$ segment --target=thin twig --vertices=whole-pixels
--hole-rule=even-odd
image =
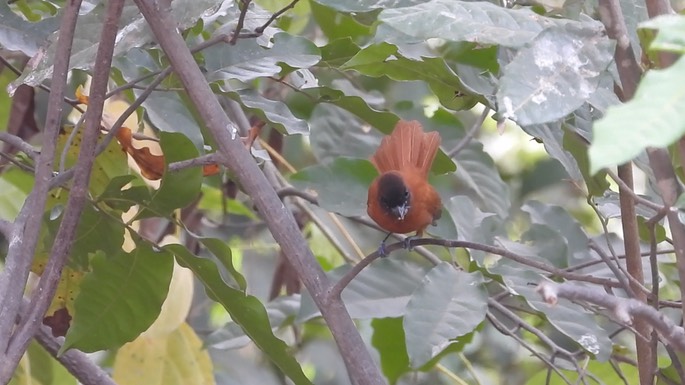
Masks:
[[[233,34],[229,42],[230,45],[235,45],[238,39],[238,37],[241,32],[243,28],[244,22],[251,0],[239,0],[239,3],[242,3],[243,7],[240,12],[237,24]]]
[[[630,324],[636,319],[641,319],[659,331],[664,337],[667,342],[679,350],[685,352],[685,330],[671,321],[668,317],[641,301],[630,298],[619,298],[594,289],[567,282],[559,284],[549,281],[542,281],[536,289],[543,299],[550,304],[556,304],[558,298],[564,298],[574,301],[582,301],[601,306],[610,310],[616,319],[620,322]]]
[[[554,363],[533,348],[528,342],[524,340],[497,319],[492,312],[488,311],[486,317],[493,327],[503,334],[511,337],[517,341],[522,346],[547,365],[548,368],[553,371],[568,385],[572,385],[572,382],[566,377],[564,373],[560,371]]]
[[[447,155],[449,158],[453,158],[455,156],[464,148],[469,144],[475,135],[482,126],[490,112],[490,108],[486,106],[479,117],[466,134],[453,149],[448,152]]]
[[[191,159],[176,162],[168,164],[168,172],[176,172],[188,168],[215,164],[223,162],[219,153],[211,153],[196,157]]]
[[[280,10],[276,12],[270,17],[266,23],[259,27],[255,28],[255,32],[259,34],[262,34],[267,27],[271,24],[280,16],[289,10],[295,7],[299,0],[293,0],[293,1]]]
[[[78,159],[75,168],[74,180],[57,234],[47,263],[36,288],[32,294],[28,310],[22,313],[22,321],[11,340],[7,351],[8,359],[18,361],[26,350],[28,344],[39,328],[44,315],[54,296],[63,268],[67,261],[73,242],[83,209],[88,200],[87,197],[91,171],[95,158],[95,148],[99,134],[100,122],[103,109],[119,21],[124,6],[125,0],[112,0],[107,3],[104,23],[96,56],[90,93],[91,97],[90,105],[86,113],[86,124],[82,138]]]
[[[4,142],[13,146],[17,148],[28,156],[34,160],[38,157],[39,150],[34,147],[19,137],[10,133],[2,131],[0,134],[0,141]]]
[[[658,212],[665,210],[678,210],[667,206],[662,206],[636,194],[633,189],[629,186],[620,178],[612,171],[607,169],[606,171],[608,176],[622,189],[624,189],[636,202],[636,203],[652,209]]]
[[[60,25],[53,66],[52,91],[49,96],[46,117],[43,146],[36,167],[34,186],[15,221],[15,226],[8,240],[9,245],[4,269],[0,276],[0,341],[0,383],[8,383],[22,354],[16,359],[8,357],[7,353],[10,337],[22,303],[29,271],[39,238],[39,234],[47,198],[50,179],[52,175],[56,141],[61,123],[63,100],[65,93],[67,76],[69,68],[69,61],[75,28],[81,1],[73,0],[65,6]]]

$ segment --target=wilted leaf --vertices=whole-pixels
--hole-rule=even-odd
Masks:
[[[119,385],[184,385],[188,384],[207,385],[215,384],[212,361],[207,350],[203,347],[203,343],[192,328],[185,322],[169,334],[154,337],[148,336],[142,336],[120,348],[117,352],[115,359],[112,379]]]

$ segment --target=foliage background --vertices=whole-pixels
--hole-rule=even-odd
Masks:
[[[616,41],[608,37],[596,2],[508,4],[443,0],[195,1],[175,0],[171,12],[215,96],[240,129],[267,123],[251,152],[298,223],[318,263],[335,282],[378,246],[385,234],[364,218],[366,189],[376,173],[367,158],[399,119],[419,120],[427,130],[440,132],[444,142],[431,179],[443,198],[446,213],[430,234],[436,238],[473,243],[468,248],[442,247],[439,242],[374,261],[350,282],[341,297],[388,383],[489,384],[638,383],[638,366],[663,384],[683,383],[685,376],[672,340],[654,335],[649,345],[655,361],[635,353],[635,330],[610,309],[564,298],[551,307],[534,289],[547,278],[623,298],[651,299],[650,305],[677,324],[682,324],[681,283],[674,248],[670,213],[681,216],[679,201],[666,199],[659,174],[681,178],[678,141],[683,134],[682,59],[666,70],[648,70],[633,100],[619,107],[619,99],[631,99],[624,69],[615,66]],[[184,167],[181,162],[217,152],[215,137],[175,74],[151,83],[170,64],[134,2],[126,2],[119,24],[103,124],[107,128],[137,97],[144,101],[124,126],[159,141],[134,142],[163,157],[169,170],[157,183],[140,175],[115,140],[96,159],[73,247],[46,317],[68,312],[72,322],[48,321],[67,332],[61,350],[83,350],[119,384],[205,384],[350,383],[341,355],[317,307],[293,271],[240,182],[228,170],[205,178],[200,167]],[[44,146],[43,126],[63,3],[22,0],[0,6],[1,87],[0,128],[36,147]],[[648,20],[648,4],[621,2],[632,53],[647,67],[667,67],[662,52],[682,53],[681,16]],[[79,86],[90,82],[106,10],[105,2],[83,2],[73,42],[67,96],[71,104]],[[35,153],[6,144],[2,149],[0,216],[8,225],[18,217],[34,184]],[[72,384],[77,380],[34,342],[14,373],[11,384]],[[68,181],[50,191],[31,271],[42,275],[57,233],[70,190]],[[58,137],[55,170],[62,173],[78,162],[81,134],[65,127]],[[618,191],[619,178],[634,187],[615,166],[634,161],[637,215],[627,218]],[[640,232],[637,265],[645,276],[628,281],[626,241],[626,222]],[[672,163],[660,164],[648,156],[651,147],[669,147]],[[65,120],[75,125],[81,113],[71,106]],[[4,232],[2,251],[10,257],[9,232]]]

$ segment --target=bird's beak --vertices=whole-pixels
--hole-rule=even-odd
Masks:
[[[396,207],[393,208],[392,211],[395,215],[395,216],[401,220],[405,220],[404,219],[408,212],[411,206],[404,204],[403,205]]]

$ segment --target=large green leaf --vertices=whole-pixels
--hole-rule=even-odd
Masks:
[[[163,251],[154,251],[150,245],[140,242],[130,254],[122,251],[114,255],[105,256],[102,252],[95,253],[91,262],[93,270],[82,281],[80,293],[76,299],[74,320],[60,352],[73,348],[86,352],[91,352],[118,347],[134,339],[151,325],[158,316],[167,294],[173,268],[173,258],[170,253]]]
[[[266,304],[265,308],[267,312],[272,329],[275,332],[293,319],[297,314],[299,310],[301,299],[299,294],[291,296],[281,296]],[[238,323],[231,321],[216,331],[212,333],[205,339],[206,344],[216,349],[234,349],[242,347],[249,343],[250,339],[246,334],[242,327]]]
[[[386,43],[381,43],[367,46],[339,68],[349,70],[355,70],[365,75],[376,77],[386,76],[391,79],[400,81],[419,80],[426,82],[444,107],[455,109],[467,109],[473,105],[466,106],[460,98],[455,98],[457,91],[467,91],[467,89],[453,70],[448,67],[443,59],[438,57],[425,57],[421,59],[411,59],[404,56],[399,52],[397,46]]]
[[[224,45],[215,45],[203,51],[207,79],[211,82],[235,79],[245,82],[261,77],[274,76],[282,71],[278,64],[282,63],[294,68],[308,68],[319,62],[320,58],[319,50],[312,42],[307,39],[290,35],[285,33],[280,33],[274,36],[273,46],[267,49],[261,46],[254,39],[240,39],[234,46]]]
[[[571,24],[564,26],[549,28],[537,35],[531,43],[517,53],[513,60],[503,68],[497,95],[497,101],[500,112],[503,116],[514,120],[521,126],[545,123],[558,120],[580,107],[597,88],[601,74],[613,59],[612,43],[605,35],[604,30],[583,28]]]
[[[143,210],[135,217],[138,219],[155,216],[168,216],[176,209],[185,207],[194,201],[200,192],[202,180],[202,169],[198,167],[193,167],[174,172],[164,172],[159,189],[152,194],[150,202],[142,202]],[[164,154],[167,164],[197,157],[199,152],[187,137],[179,133],[161,132],[160,137],[160,145]]]
[[[483,145],[478,142],[473,142],[461,150],[454,159],[458,167],[455,174],[458,182],[455,192],[469,196],[478,206],[481,210],[495,213],[502,217],[507,217],[511,203],[509,196],[509,188],[501,178],[492,158],[487,153],[483,151]]]
[[[685,58],[681,57],[675,64],[665,70],[651,70],[644,76],[632,100],[622,105],[610,108],[604,117],[595,123],[593,131],[594,139],[590,147],[589,154],[591,165],[591,172],[595,173],[603,168],[624,163],[636,157],[647,147],[665,147],[679,139],[685,132],[685,89],[679,85],[685,83]]]
[[[406,337],[406,343],[410,364],[414,368],[419,368],[447,347],[453,339],[471,332],[483,321],[488,308],[487,301],[488,295],[482,283],[483,279],[480,273],[467,273],[458,270],[449,263],[442,262],[428,272],[408,303],[403,324]]]
[[[589,240],[587,235],[576,220],[570,216],[570,214],[560,206],[549,205],[536,201],[528,201],[521,209],[530,215],[530,219],[532,223],[545,225],[565,239],[565,242],[568,249],[567,262],[570,266],[588,258],[589,254],[588,244]]]
[[[322,4],[334,9],[345,12],[365,12],[380,9],[404,7],[410,6],[414,4],[419,4],[425,2],[422,0],[317,0],[318,3]]]
[[[100,3],[88,13],[79,17],[77,23],[74,41],[69,64],[72,69],[90,70],[94,64],[94,58],[99,46],[99,41],[105,15],[104,3]],[[135,4],[127,3],[120,18],[119,27],[120,31],[117,38],[114,55],[119,56],[124,54],[131,48],[143,46],[153,40],[153,36],[147,27],[143,17]],[[178,28],[186,28],[194,24],[200,17],[209,17],[219,10],[218,6],[223,2],[217,0],[173,0],[171,8]],[[50,38],[45,54],[32,64],[27,66],[19,79],[12,83],[12,88],[16,88],[19,84],[24,83],[34,86],[39,84],[52,76],[54,58],[58,33],[54,33]]]
[[[360,23],[351,15],[341,13],[329,7],[321,5],[316,2],[311,2],[311,14],[323,32],[331,41],[340,38],[361,38],[370,33],[370,28]]]
[[[154,91],[148,97],[142,105],[144,107],[150,122],[160,131],[185,134],[198,149],[203,148],[204,143],[204,139],[198,123],[194,118],[192,112],[179,94],[172,92]],[[134,91],[138,95],[143,91]]]
[[[36,23],[28,22],[14,13],[10,8],[7,2],[0,2],[0,46],[6,50],[11,51],[19,51],[30,57],[34,56],[42,44],[47,40],[48,36],[58,28],[59,22],[59,18],[55,17],[47,18]]]
[[[168,245],[163,248],[174,254],[179,264],[192,270],[204,286],[207,294],[211,299],[218,302],[228,311],[233,321],[239,324],[250,338],[272,361],[278,367],[297,384],[312,384],[303,373],[299,364],[290,353],[288,347],[284,342],[273,335],[266,310],[261,302],[255,297],[247,294],[243,291],[232,288],[223,281],[216,265],[210,260],[198,257],[189,252],[186,248],[180,245]]]
[[[344,158],[339,158],[327,165],[316,165],[305,168],[290,176],[290,180],[296,187],[314,190],[318,197],[319,205],[329,211],[336,212],[346,216],[363,215],[366,211],[366,200],[368,188],[375,176],[377,176],[377,172],[371,163],[365,160]]]
[[[383,33],[388,42],[396,44],[419,42],[432,38],[438,38],[453,41],[466,41],[486,45],[497,45],[516,48],[528,43],[543,30],[552,26],[573,25],[579,28],[602,30],[601,24],[595,21],[579,22],[566,19],[549,18],[535,13],[528,8],[509,9],[487,2],[476,2],[445,0],[421,1],[413,6],[401,8],[386,8],[377,16],[381,24],[377,33]],[[386,28],[391,30],[395,33],[387,33]]]
[[[380,357],[380,362],[383,373],[391,384],[395,384],[401,375],[409,371],[409,358],[407,354],[407,347],[405,343],[404,331],[401,318],[383,318],[381,319],[374,319],[370,322],[373,329],[373,334],[371,340],[372,345],[377,349]]]
[[[426,267],[393,258],[378,259],[368,266],[351,281],[342,293],[342,299],[351,317],[358,319],[366,319],[392,317],[399,317],[405,314],[407,303],[428,270]],[[303,294],[302,303],[298,317],[298,322],[304,322],[321,314],[309,294]],[[350,269],[350,265],[344,265],[327,273],[332,280],[336,281]]]
[[[572,153],[564,148],[564,132],[560,122],[554,122],[550,123],[522,126],[522,129],[528,134],[532,136],[537,140],[541,140],[548,154],[560,163],[570,178],[577,182],[583,181],[583,176],[575,159]]]
[[[90,254],[101,251],[107,255],[116,255],[120,250],[124,241],[124,225],[90,204],[86,204],[80,217],[72,247],[70,257],[71,262],[75,263],[81,266],[88,266],[88,262]],[[52,240],[56,236],[61,220],[47,220],[47,228]]]
[[[286,104],[280,101],[268,99],[260,95],[257,91],[250,89],[246,89],[235,92],[229,92],[228,95],[242,104],[247,109],[269,123],[283,133],[292,134],[309,134],[309,126],[306,120],[295,117]]]

